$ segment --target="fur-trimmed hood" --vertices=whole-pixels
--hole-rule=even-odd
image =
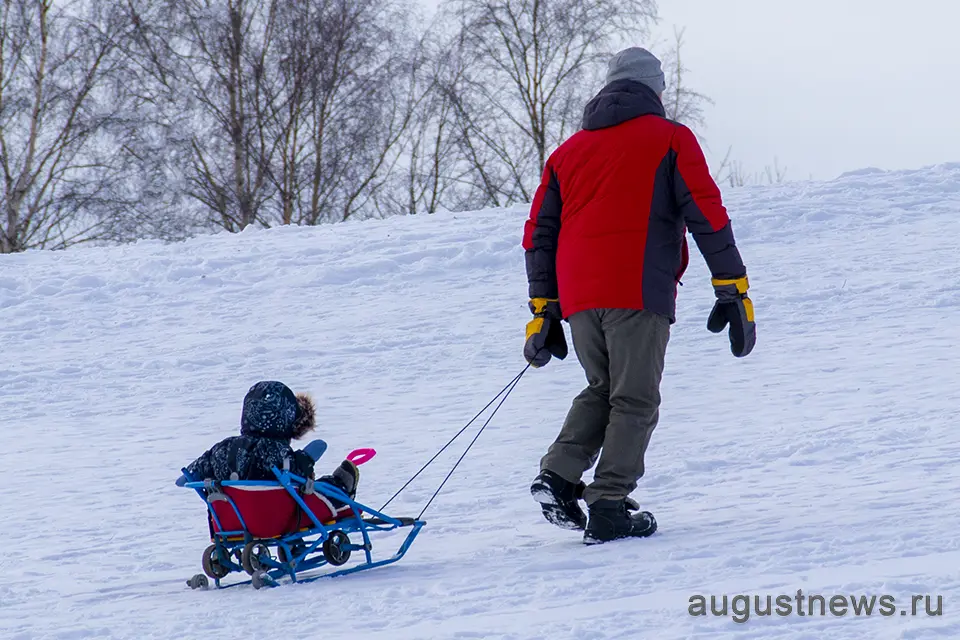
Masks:
[[[315,427],[315,411],[312,399],[307,394],[296,394],[283,383],[275,381],[261,381],[251,387],[244,399],[241,421],[241,435],[287,440],[301,438]]]
[[[300,439],[315,428],[315,409],[313,401],[311,397],[304,393],[297,393],[296,397],[298,408],[298,413],[293,428],[292,439]]]

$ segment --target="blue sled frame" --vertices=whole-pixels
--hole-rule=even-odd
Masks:
[[[210,517],[221,531],[216,532],[211,528],[212,543],[204,552],[202,562],[204,573],[194,576],[186,582],[193,589],[209,587],[208,576],[213,579],[217,589],[251,583],[254,588],[279,586],[281,579],[286,576],[293,582],[311,582],[319,579],[337,577],[391,564],[403,558],[426,522],[418,519],[391,517],[354,500],[338,488],[323,482],[317,482],[274,467],[273,472],[278,481],[196,481],[183,469],[186,482],[182,486],[196,491],[205,502]],[[309,518],[313,526],[305,530],[274,538],[254,538],[249,532],[242,515],[233,500],[221,491],[222,487],[264,486],[277,487],[279,482]],[[354,515],[329,525],[322,523],[306,504],[300,494],[313,491],[352,507]],[[374,561],[370,533],[390,531],[407,527],[411,529],[395,554],[386,559]],[[218,500],[229,502],[244,529],[224,532],[211,503]],[[351,567],[305,577],[298,575],[327,565],[342,566],[354,551],[364,551],[364,561]],[[221,581],[233,572],[250,574],[250,579],[225,585]],[[349,534],[360,534],[362,545],[350,541]]]

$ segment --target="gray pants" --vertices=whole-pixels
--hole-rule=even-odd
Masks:
[[[636,489],[638,479],[644,475],[644,458],[652,433],[658,422],[661,398],[659,390],[670,329],[669,318],[646,311],[620,309],[597,309],[577,313],[569,318],[575,352],[585,372],[588,385],[575,399],[557,438],[541,461],[541,470],[549,469],[570,482],[579,482],[582,475],[596,463],[595,478],[583,494],[588,505],[599,499],[622,499]]]

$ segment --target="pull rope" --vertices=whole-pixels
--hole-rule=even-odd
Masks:
[[[505,386],[468,422],[429,460],[389,499],[377,511],[382,511],[395,499],[424,471],[458,438],[491,406],[505,393],[507,394],[503,398],[490,418],[492,418],[503,403],[506,398],[513,390],[522,377],[531,366],[529,364]],[[440,489],[430,498],[431,502],[436,496]],[[487,421],[481,430],[490,422],[489,417]],[[460,460],[464,459],[462,455]],[[458,460],[457,465],[461,462]],[[475,436],[474,442],[477,440]],[[449,478],[450,474],[446,477]]]
[[[434,500],[477,440],[483,431],[491,421],[515,388],[530,365],[528,365],[521,373],[516,376],[497,406],[484,423],[449,472],[443,481],[428,501],[416,519],[421,519],[424,514]]]

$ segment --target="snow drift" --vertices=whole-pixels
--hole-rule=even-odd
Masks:
[[[0,421],[2,425],[0,636],[6,638],[351,637],[375,639],[478,638],[536,639],[960,637],[960,623],[951,611],[960,593],[960,512],[953,508],[960,482],[959,402],[960,270],[955,241],[960,207],[960,163],[899,172],[858,171],[833,181],[726,190],[727,203],[751,281],[758,322],[758,348],[741,362],[730,355],[726,338],[704,330],[713,295],[703,261],[695,254],[678,299],[678,319],[668,348],[661,421],[648,453],[648,473],[633,496],[657,515],[661,531],[651,539],[585,548],[578,535],[548,526],[527,493],[539,460],[584,381],[573,358],[529,372],[424,518],[429,522],[402,563],[352,577],[268,590],[191,591],[183,581],[196,572],[208,537],[201,501],[172,483],[181,468],[214,442],[237,431],[242,396],[254,380],[278,379],[318,400],[317,436],[327,440],[330,469],[353,447],[374,446],[381,454],[362,469],[359,496],[378,506],[522,367],[523,326],[529,316],[520,240],[526,208],[391,219],[316,228],[283,228],[198,238],[172,246],[155,243],[0,256]],[[913,595],[943,596],[943,615],[827,615],[715,616],[689,616],[691,596],[797,594],[893,597],[905,612]],[[457,457],[466,441],[453,447],[393,505],[393,513],[415,515]]]

